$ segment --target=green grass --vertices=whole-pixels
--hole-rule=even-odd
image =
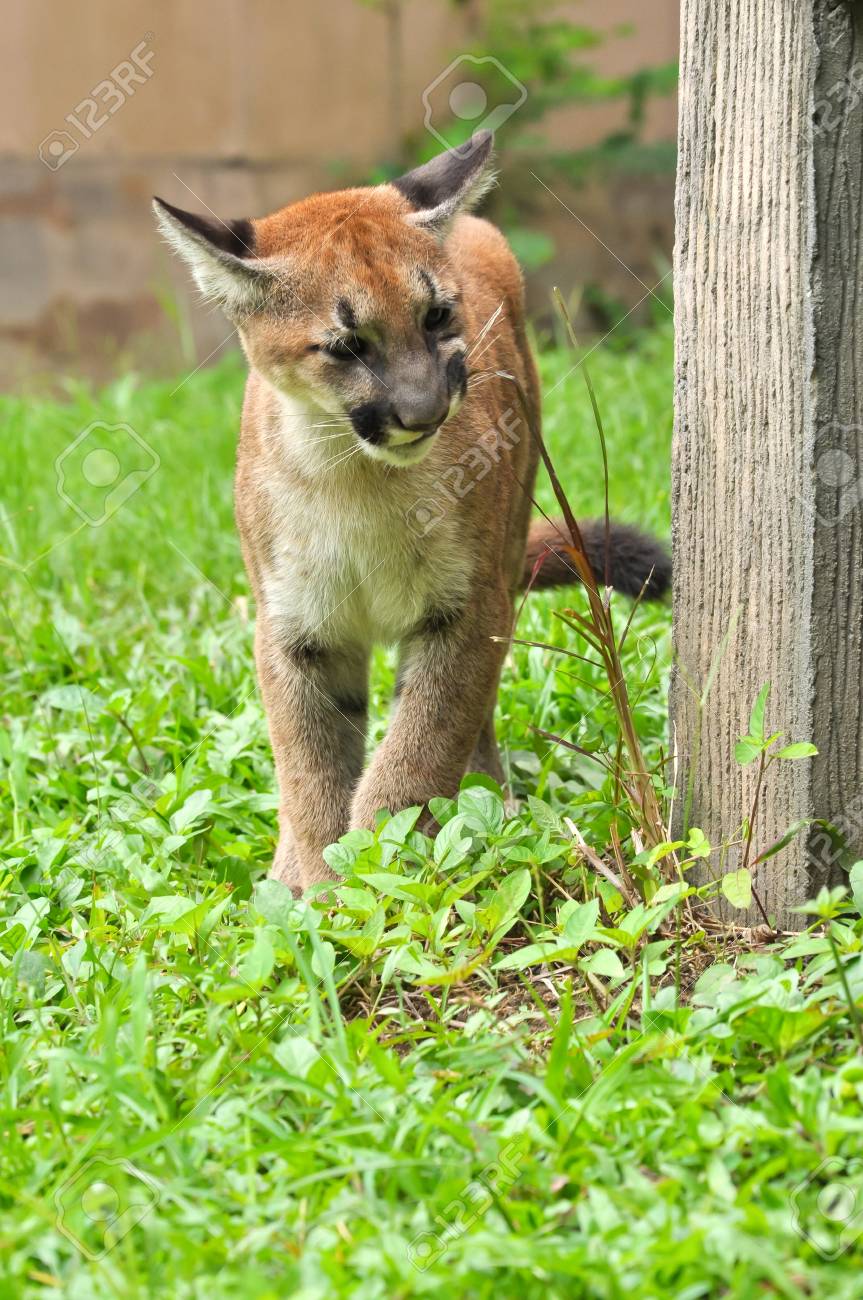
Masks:
[[[125,380],[98,394],[70,389],[66,403],[3,400],[2,829],[0,956],[4,1017],[0,1066],[0,1294],[14,1296],[381,1297],[859,1296],[863,1069],[837,961],[853,998],[862,996],[860,900],[803,936],[750,953],[728,934],[697,931],[671,892],[634,907],[576,851],[567,818],[606,861],[612,823],[638,867],[615,784],[591,758],[541,740],[534,727],[564,735],[588,752],[614,749],[615,724],[597,669],[542,649],[515,647],[501,687],[500,730],[521,813],[508,817],[496,792],[475,782],[435,809],[444,828],[432,844],[404,814],[329,851],[346,877],[331,899],[296,903],[263,878],[273,848],[275,800],[271,758],[251,663],[253,617],[232,520],[231,471],[243,376],[231,359],[181,385]],[[590,362],[608,434],[614,514],[667,532],[672,339],[663,328],[626,353],[595,352]],[[101,527],[90,527],[58,495],[54,460],[94,420],[131,426],[148,447],[113,433],[123,471],[159,467]],[[547,441],[580,514],[602,510],[600,460],[584,390],[566,351],[543,356]],[[639,609],[624,658],[640,732],[651,761],[665,746],[669,610]],[[553,609],[584,600],[578,592],[531,598],[519,629],[524,638],[582,650]],[[392,679],[391,655],[375,660],[374,737],[380,736]],[[66,458],[69,493],[79,469]]]

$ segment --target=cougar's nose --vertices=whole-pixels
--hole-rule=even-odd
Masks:
[[[412,434],[425,434],[430,433],[437,429],[443,417],[424,422],[412,418],[407,424],[400,415],[395,415],[394,422],[397,430],[406,432]]]
[[[400,396],[393,402],[393,421],[397,429],[417,435],[430,433],[437,429],[446,416],[449,408],[449,399],[447,394],[440,392],[423,390]]]

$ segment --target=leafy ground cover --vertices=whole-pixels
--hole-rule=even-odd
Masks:
[[[863,1062],[854,1011],[863,994],[863,881],[852,873],[850,893],[821,898],[802,936],[742,935],[701,922],[684,868],[712,851],[696,834],[676,852],[683,876],[666,885],[657,871],[672,851],[640,852],[614,779],[598,760],[618,743],[613,709],[597,667],[531,644],[514,646],[504,677],[499,720],[517,813],[485,782],[468,780],[458,798],[435,805],[442,831],[429,841],[410,810],[329,850],[344,879],[330,893],[297,902],[264,877],[274,840],[273,764],[252,673],[250,607],[231,517],[231,466],[243,375],[232,359],[181,384],[124,379],[99,394],[71,387],[64,401],[3,400],[2,832],[0,931],[3,1030],[0,1063],[0,1286],[4,1295],[237,1297],[578,1296],[858,1296],[863,1249]],[[597,351],[590,360],[609,440],[612,513],[667,532],[672,335],[657,328],[626,353]],[[585,515],[601,511],[600,453],[571,353],[545,352],[546,437],[572,499]],[[669,611],[637,609],[623,658],[641,742],[651,764],[663,755]],[[529,598],[518,630],[523,641],[583,651],[558,608],[584,609],[584,593]],[[384,652],[375,661],[374,741],[384,726],[394,667]]]

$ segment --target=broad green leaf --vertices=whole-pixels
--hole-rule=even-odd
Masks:
[[[233,900],[231,893],[227,893],[215,900],[211,900],[209,909],[199,924],[197,930],[198,937],[203,941],[208,941],[210,935],[220,921],[223,914],[231,905]]]
[[[372,955],[377,949],[384,931],[385,921],[385,908],[378,906],[368,920],[361,931],[352,931],[349,935],[341,931],[331,931],[331,938],[346,947],[354,955],[360,957],[367,957]]]
[[[564,923],[563,936],[568,946],[578,948],[593,935],[599,913],[599,900],[594,898],[569,910]]]
[[[469,893],[490,874],[492,867],[487,867],[455,882],[446,888],[441,898],[441,906],[448,907]]]
[[[639,903],[617,921],[619,929],[637,938],[655,921],[655,914],[650,908],[643,904]]]
[[[256,885],[252,901],[257,912],[267,921],[283,929],[296,929],[295,921],[303,905],[301,901],[294,898],[290,888],[280,881],[267,878]]]
[[[457,808],[457,804],[455,800],[441,797],[433,797],[428,802],[429,811],[437,823],[442,827],[456,814]]]
[[[782,836],[765,850],[758,854],[755,863],[759,863],[775,855],[793,841],[802,829],[811,824],[809,819],[803,819],[792,824]]]
[[[556,814],[549,804],[533,795],[528,795],[527,802],[534,821],[541,830],[557,834],[563,833],[563,824],[561,818]]]
[[[177,834],[182,833],[199,818],[207,807],[212,801],[212,790],[202,789],[192,793],[180,808],[171,816],[170,823],[172,830]]]
[[[477,912],[477,920],[490,934],[514,920],[528,896],[531,886],[531,874],[529,868],[521,868],[504,877],[489,904]]]
[[[190,936],[201,930],[210,914],[215,911],[218,916],[230,900],[227,896],[209,897],[199,902],[177,894],[153,898],[141,918],[142,925],[151,924],[154,928],[167,930],[172,933]]]
[[[809,742],[796,742],[786,746],[776,752],[776,758],[793,760],[812,757],[818,754],[818,750],[816,746]]]
[[[749,723],[749,734],[753,739],[764,742],[764,717],[766,705],[772,685],[768,682],[762,686],[752,710]]]
[[[609,881],[602,878],[597,878],[595,886],[607,913],[611,916],[620,911],[624,904],[623,896],[617,888]]]
[[[751,880],[751,875],[748,869],[742,868],[734,872],[728,873],[721,880],[721,892],[734,907],[744,909],[750,906],[752,897]]]
[[[357,877],[380,894],[405,901],[425,901],[431,897],[437,887],[413,880],[406,876],[385,872],[363,872],[357,872]]]
[[[32,949],[20,949],[18,955],[16,966],[16,974],[18,982],[31,987],[36,996],[41,996],[45,988],[45,973],[49,966],[48,960],[43,954]]]
[[[750,737],[744,737],[737,741],[735,745],[735,758],[738,764],[742,766],[746,766],[756,759],[763,750],[763,743]]]
[[[378,837],[381,848],[381,866],[386,869],[391,863],[399,848],[404,847],[407,837],[413,829],[422,812],[422,805],[415,805],[402,810],[390,819],[382,829]]]
[[[396,949],[392,952],[395,959],[395,969],[426,979],[433,980],[440,976],[445,976],[447,972],[440,966],[427,959],[421,951],[417,943],[413,943],[407,946]]]
[[[638,939],[638,935],[629,932],[623,928],[600,926],[597,927],[597,935],[605,938],[617,943],[622,947],[629,949],[633,949],[637,947]]]
[[[502,796],[495,790],[481,784],[471,784],[460,791],[458,799],[459,814],[464,816],[464,826],[484,834],[494,834],[500,831],[504,822],[504,806]]]
[[[863,859],[854,863],[850,869],[849,880],[855,907],[860,915],[863,916]]]
[[[559,945],[553,941],[531,944],[510,953],[493,964],[495,970],[518,970],[553,959],[553,954],[559,950]]]
[[[103,706],[101,699],[90,691],[76,684],[67,684],[51,687],[40,696],[40,702],[60,711],[69,712],[77,712],[86,711],[91,721],[99,714]]]
[[[345,885],[337,887],[337,895],[346,910],[368,916],[374,911],[378,903],[373,891]]]
[[[160,895],[151,899],[141,918],[141,923],[145,924],[154,919],[162,924],[167,925],[192,911],[202,905],[194,900],[182,895]]]
[[[687,846],[691,856],[697,858],[706,858],[710,856],[711,851],[711,845],[703,830],[697,827],[690,828]]]
[[[442,827],[435,840],[433,854],[434,860],[440,867],[445,863],[448,868],[452,868],[468,854],[474,838],[466,826],[464,817],[460,814],[456,814]]]
[[[331,869],[341,875],[347,875],[357,859],[357,851],[350,846],[339,841],[324,847],[322,854],[324,860]]]
[[[243,955],[238,964],[238,980],[250,985],[256,990],[260,989],[272,973],[275,962],[275,954],[271,940],[264,930],[257,929],[252,947]]]
[[[652,908],[667,902],[672,902],[676,903],[695,892],[695,889],[684,881],[674,881],[660,887],[650,901]]]
[[[317,1061],[321,1059],[321,1053],[311,1040],[298,1034],[288,1032],[272,1049],[272,1056],[288,1074],[304,1080]]]
[[[685,845],[685,841],[666,841],[655,846],[648,854],[645,865],[651,869],[657,862],[666,858],[677,850]]]
[[[599,948],[587,957],[579,960],[579,968],[595,975],[600,975],[614,979],[622,979],[625,975],[625,969],[618,955],[614,950],[606,948]]]
[[[331,978],[335,963],[335,949],[332,943],[327,940],[319,940],[315,934],[311,939],[315,947],[312,957],[311,967],[315,975],[322,979]]]

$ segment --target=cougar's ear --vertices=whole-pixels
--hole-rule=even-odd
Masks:
[[[173,249],[180,254],[189,265],[199,288],[205,297],[217,301],[229,315],[242,315],[253,309],[255,305],[266,293],[273,273],[255,258],[255,235],[253,223],[247,219],[223,222],[216,218],[206,217],[180,209],[155,196],[153,207],[160,230]]]
[[[407,218],[411,223],[428,228],[441,235],[445,234],[453,218],[459,213],[473,208],[493,184],[495,177],[491,166],[493,139],[491,131],[481,131],[474,135],[466,144],[441,154],[391,183],[415,209]]]

